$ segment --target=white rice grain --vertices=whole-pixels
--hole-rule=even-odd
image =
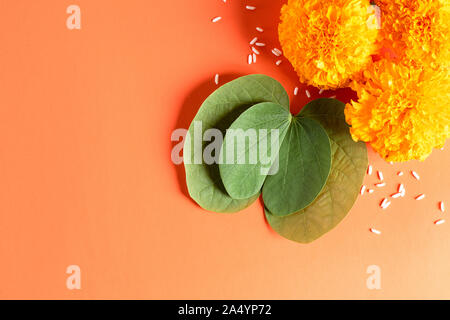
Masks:
[[[254,53],[258,55],[261,53],[254,47],[253,47],[251,48]]]
[[[380,181],[383,181],[384,179],[383,173],[381,171],[377,171],[377,174]]]
[[[265,43],[257,42],[254,44],[259,47],[263,47],[267,45]]]
[[[445,220],[443,219],[438,219],[440,220],[436,220],[434,223],[435,225],[439,225],[445,223]]]
[[[440,201],[439,206],[439,208],[441,212],[445,212],[445,206],[444,201]]]
[[[420,177],[417,172],[413,171],[411,171],[411,173],[415,179],[420,180]]]
[[[395,198],[394,199],[402,196],[402,193],[400,192],[396,193],[395,193],[391,195],[391,198]]]
[[[216,85],[220,84],[219,83],[219,74],[215,74],[214,80]]]
[[[416,195],[415,200],[421,200],[425,198],[425,194],[421,194],[417,196]]]
[[[264,30],[260,27],[256,27],[256,29],[257,31],[262,33]]]
[[[369,175],[373,174],[372,173],[373,168],[372,165],[369,165],[367,170],[367,174]]]
[[[246,9],[249,10],[253,11],[254,10],[257,8],[254,6],[246,5]]]
[[[223,18],[219,16],[214,18],[211,20],[213,23],[215,23],[221,20]]]
[[[360,194],[363,195],[366,189],[366,186],[364,185],[362,185],[360,189]]]
[[[378,230],[373,228],[368,229],[373,233],[379,235],[381,234],[381,231]]]
[[[273,49],[272,48],[272,52],[275,56],[279,57],[280,55],[278,52]]]
[[[249,54],[248,57],[248,63],[249,65],[252,64],[252,54]]]
[[[258,40],[257,36],[256,38],[255,36],[250,42],[249,44],[252,45],[254,45]]]
[[[310,98],[311,98],[311,94],[310,94],[309,90],[306,89],[305,92],[307,97]]]
[[[295,87],[294,90],[294,95],[296,96],[298,93],[298,89],[299,91],[298,87]]]
[[[278,60],[274,63],[278,66],[282,63],[282,60]]]

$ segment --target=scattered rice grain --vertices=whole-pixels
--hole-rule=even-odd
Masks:
[[[416,195],[415,200],[421,200],[425,198],[425,194],[421,194],[417,196]]]
[[[378,230],[373,228],[368,229],[373,233],[378,235],[381,234],[381,231]]]
[[[272,49],[280,55],[282,55],[282,51],[277,48]]]
[[[383,173],[381,171],[377,171],[377,174],[380,181],[383,181],[384,179]]]
[[[366,189],[366,186],[364,185],[362,185],[360,189],[360,194],[363,195]]]
[[[395,198],[394,199],[402,196],[402,193],[400,192],[396,193],[395,193],[391,195],[391,198]]]

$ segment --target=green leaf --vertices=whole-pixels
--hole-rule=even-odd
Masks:
[[[300,115],[314,119],[320,122],[330,137],[332,149],[332,166],[330,175],[324,188],[318,197],[312,204],[296,213],[285,217],[279,217],[272,214],[266,209],[266,217],[268,222],[275,231],[285,238],[302,243],[308,243],[318,238],[332,229],[347,215],[357,198],[364,177],[368,162],[366,146],[361,142],[355,143],[350,136],[348,126],[345,121],[344,112],[345,105],[338,100],[325,98],[312,101],[303,108]]]
[[[292,117],[289,111],[285,108],[278,104],[268,102],[264,102],[253,106],[240,115],[233,123],[227,131],[221,151],[221,159],[222,163],[219,166],[221,178],[228,193],[233,199],[245,199],[259,193],[269,171],[277,156],[282,142],[289,126]]]
[[[190,196],[204,209],[217,212],[235,212],[241,210],[249,205],[258,198],[258,194],[246,199],[232,199],[227,193],[220,178],[219,168],[217,164],[195,163],[195,155],[198,151],[194,145],[194,121],[200,121],[202,127],[199,131],[202,136],[208,129],[217,128],[224,134],[226,130],[241,113],[253,105],[262,102],[273,102],[281,105],[289,111],[289,96],[278,81],[265,75],[248,75],[232,81],[220,87],[205,100],[194,119],[188,131],[190,139],[185,140],[185,151],[187,146],[192,152],[184,154],[184,159],[187,185]],[[200,153],[204,151],[209,142],[202,142]]]
[[[279,216],[283,216],[291,214],[306,207],[315,199],[322,189],[325,184],[329,174],[331,165],[331,155],[330,142],[327,134],[323,127],[315,120],[297,115],[292,121],[281,147],[279,154],[279,171],[274,175],[268,176],[263,188],[263,198],[265,206],[275,215]]]

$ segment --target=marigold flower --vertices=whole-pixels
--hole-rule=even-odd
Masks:
[[[450,61],[450,43],[447,38],[450,32],[450,1],[446,0],[376,0],[375,3],[380,7],[382,16],[380,35],[380,45],[386,48],[390,53],[392,58],[398,62],[403,63],[408,65],[430,67],[435,69],[442,65],[449,65]]]
[[[302,82],[324,89],[335,89],[347,86],[352,78],[362,71],[372,61],[371,56],[376,50],[375,42],[378,32],[377,28],[373,28],[373,16],[374,12],[370,10],[369,0],[290,0],[281,8],[281,21],[279,25],[279,38],[284,54],[293,66]]]
[[[388,161],[405,161],[414,159],[423,160],[430,154],[433,148],[440,148],[450,136],[450,79],[448,75],[449,70],[442,67],[436,70],[428,68],[416,68],[400,64],[395,64],[392,60],[384,59],[372,64],[364,73],[364,81],[352,83],[352,88],[357,92],[359,100],[346,105],[345,114],[347,123],[351,125],[350,132],[355,141],[359,140],[371,143],[373,149]]]

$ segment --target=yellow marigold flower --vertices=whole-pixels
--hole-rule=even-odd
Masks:
[[[450,43],[447,38],[450,32],[450,1],[448,0],[376,0],[375,3],[381,8],[382,20],[380,33],[381,45],[391,51],[395,60],[408,65],[430,67],[435,69],[442,65],[449,65],[450,61]]]
[[[373,27],[373,16],[374,12],[370,10],[369,0],[290,0],[281,8],[281,21],[279,25],[279,38],[284,54],[293,66],[299,77],[300,81],[323,89],[335,89],[347,86],[352,78],[362,71],[372,61],[371,56],[376,50],[375,42],[378,32],[377,28]]]
[[[427,68],[416,68],[395,63],[387,59],[383,59],[372,64],[364,73],[364,81],[352,83],[352,88],[357,92],[359,100],[347,104],[345,111],[346,120],[351,127],[350,132],[355,141],[361,140],[370,143],[375,151],[388,161],[424,160],[431,152],[433,148],[440,148],[450,136],[450,82],[449,71],[446,67],[435,70]]]

